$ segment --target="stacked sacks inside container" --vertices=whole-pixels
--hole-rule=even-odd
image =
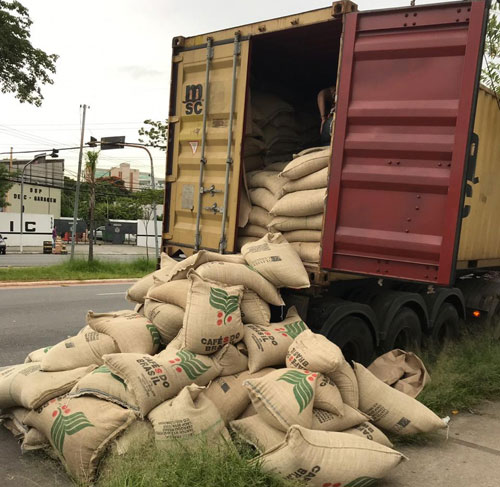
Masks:
[[[72,476],[84,483],[93,482],[100,460],[108,448],[123,454],[131,444],[142,444],[153,436],[159,448],[167,449],[178,442],[195,449],[199,439],[207,439],[212,446],[230,442],[229,428],[259,450],[264,468],[298,479],[311,472],[311,486],[332,481],[345,483],[362,478],[380,478],[404,457],[390,448],[391,444],[379,427],[393,432],[428,431],[445,425],[442,420],[408,396],[377,379],[357,365],[355,373],[338,348],[324,337],[313,333],[292,306],[281,322],[271,322],[270,305],[283,305],[279,288],[308,288],[308,275],[297,253],[281,234],[268,235],[244,247],[243,255],[223,255],[202,251],[179,262],[164,256],[161,269],[137,283],[129,290],[128,297],[144,307],[145,315],[129,310],[87,314],[87,324],[78,335],[31,353],[26,364],[0,369],[0,405],[3,422],[23,441],[23,450],[47,448],[62,461]],[[397,362],[414,384],[414,377],[399,358]],[[151,311],[151,304],[162,309],[156,314]],[[374,404],[383,404],[387,416]]]

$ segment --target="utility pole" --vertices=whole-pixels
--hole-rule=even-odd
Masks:
[[[10,175],[12,174],[13,156],[13,147],[10,147],[10,152],[9,167],[9,171]],[[7,203],[9,202],[9,198],[8,191],[6,197],[6,201]],[[7,212],[8,210],[8,206],[6,206],[3,211]]]
[[[85,126],[86,110],[91,107],[85,104],[80,106],[83,110],[81,134],[80,148],[79,152],[78,167],[76,187],[75,196],[74,208],[73,221],[71,243],[71,255],[70,259],[73,260],[74,256],[75,248],[75,238],[77,222],[79,201],[80,184],[82,163],[83,154],[84,136]]]

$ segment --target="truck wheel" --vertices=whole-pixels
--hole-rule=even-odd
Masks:
[[[406,351],[411,350],[418,350],[420,347],[422,339],[422,327],[418,316],[414,310],[403,306],[396,314],[389,325],[386,337],[383,343],[383,350],[388,351],[398,348]]]
[[[444,303],[439,310],[438,314],[431,332],[431,340],[436,345],[442,346],[446,341],[455,340],[459,337],[460,325],[460,317],[455,307],[449,303]]]
[[[342,351],[347,361],[355,361],[364,365],[368,365],[372,361],[374,354],[374,344],[372,334],[368,325],[361,318],[354,316],[347,316],[338,322],[332,331],[328,334],[327,338],[338,346]]]

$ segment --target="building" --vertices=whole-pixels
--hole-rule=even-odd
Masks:
[[[144,189],[150,189],[151,187],[151,174],[148,172],[140,172],[139,175],[139,186],[141,190]],[[165,179],[159,178],[155,175],[156,190],[157,189],[164,189],[165,185]]]
[[[121,178],[124,182],[124,186],[130,191],[139,191],[139,170],[131,168],[129,163],[122,163],[117,167],[112,167],[107,175],[114,177]]]
[[[64,185],[64,159],[49,159],[45,160],[41,159],[28,166],[24,174],[24,195],[23,212],[31,214],[44,214],[51,215],[55,218],[59,218],[61,213],[61,202],[62,192]],[[8,160],[0,160],[0,163],[4,164],[10,167],[10,172],[16,174],[11,178],[15,182],[7,194],[8,206],[0,210],[6,213],[20,213],[21,207],[21,175],[23,167],[31,160],[13,160],[12,163]]]

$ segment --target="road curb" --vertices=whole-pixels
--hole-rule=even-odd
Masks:
[[[31,287],[54,286],[88,285],[103,284],[123,284],[136,282],[139,278],[132,279],[104,279],[82,280],[51,281],[0,281],[0,288],[17,287]]]

